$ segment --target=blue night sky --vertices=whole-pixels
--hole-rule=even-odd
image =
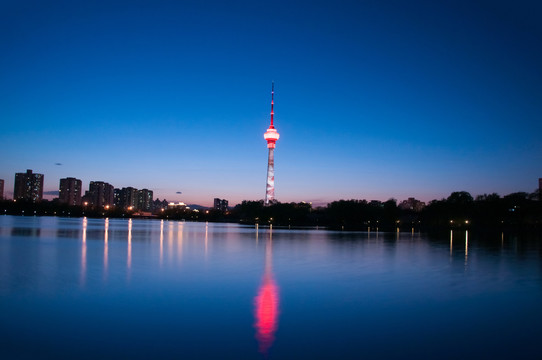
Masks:
[[[7,197],[12,197],[14,173],[30,169],[45,174],[45,191],[58,190],[59,178],[71,176],[82,179],[85,191],[90,180],[102,180],[118,187],[150,188],[157,198],[210,205],[214,197],[227,198],[232,206],[244,199],[255,200],[264,198],[268,148],[262,136],[269,124],[271,81],[275,81],[275,124],[281,136],[276,148],[276,198],[280,201],[311,201],[318,205],[340,199],[405,199],[412,196],[424,201],[448,196],[452,191],[468,191],[474,195],[493,192],[503,195],[518,191],[533,192],[542,173],[542,3],[535,1],[266,1],[103,1],[5,1],[0,4],[0,178],[4,178]]]

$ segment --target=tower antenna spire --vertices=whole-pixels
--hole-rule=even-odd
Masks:
[[[271,111],[271,115],[270,128],[274,128],[274,93],[274,81],[272,81],[272,90]]]

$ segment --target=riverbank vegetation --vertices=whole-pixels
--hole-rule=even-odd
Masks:
[[[211,209],[194,209],[178,207],[161,210],[152,215],[110,207],[100,209],[65,205],[52,201],[44,201],[37,203],[16,202],[5,200],[0,203],[0,213],[12,215],[36,216],[95,217],[148,217],[192,221],[237,222],[243,224],[257,224],[289,227],[296,226],[309,226],[345,230],[390,230],[401,229],[476,228],[515,227],[542,228],[542,202],[538,192],[532,193],[518,192],[501,197],[497,194],[485,194],[474,197],[466,191],[452,192],[449,197],[431,201],[426,206],[406,207],[392,198],[386,201],[348,200],[334,201],[323,207],[314,207],[309,203],[285,203],[275,202],[265,207],[263,201],[244,201],[225,212]]]

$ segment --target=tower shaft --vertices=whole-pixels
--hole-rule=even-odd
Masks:
[[[269,148],[268,151],[268,160],[267,175],[266,192],[265,201],[265,205],[269,205],[274,199],[274,148]]]
[[[270,126],[264,134],[264,138],[267,142],[268,152],[268,162],[267,173],[266,192],[264,205],[269,205],[273,202],[274,198],[274,151],[276,143],[280,136],[274,126],[274,85],[272,82],[272,91],[270,122]]]

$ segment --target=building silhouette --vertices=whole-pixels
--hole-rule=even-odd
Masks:
[[[401,202],[398,206],[400,209],[405,210],[411,210],[416,212],[420,212],[425,206],[425,203],[412,197],[409,197],[408,199]]]
[[[42,200],[43,196],[43,187],[44,175],[42,174],[33,173],[29,168],[25,173],[15,173],[14,196],[14,200],[21,200],[25,201],[38,202]]]
[[[0,179],[0,200],[3,200],[4,198],[4,180],[2,179]]]
[[[267,141],[268,153],[267,182],[266,183],[265,205],[269,205],[274,199],[274,192],[275,188],[274,183],[274,155],[275,143],[279,138],[279,134],[274,127],[274,112],[273,108],[274,104],[274,83],[272,83],[272,98],[271,103],[270,126],[264,134],[264,139]]]
[[[216,210],[224,212],[228,210],[228,200],[218,198],[214,198],[214,210]]]
[[[154,211],[160,212],[159,211],[167,209],[168,205],[168,201],[166,199],[162,200],[162,201],[158,198],[153,201],[153,207]]]
[[[119,208],[133,210],[139,210],[148,212],[152,211],[154,207],[153,196],[153,191],[147,189],[143,189],[139,190],[135,188],[131,187],[127,187],[120,189],[114,189],[114,205]]]
[[[130,187],[125,187],[127,188],[122,188],[121,193],[121,207],[126,208],[133,209],[137,209],[138,205],[138,191],[136,188]]]
[[[59,202],[65,204],[73,206],[77,206],[81,205],[82,191],[82,181],[76,178],[68,177],[69,178],[60,179],[59,192]]]
[[[110,206],[114,204],[114,187],[108,183],[100,181],[91,181],[89,185],[89,190],[85,194],[84,198],[82,199],[83,205],[101,208],[101,207]]]
[[[114,205],[119,208],[128,209],[132,210],[133,209],[137,209],[138,205],[138,189],[131,187],[125,187],[121,189],[114,189]]]
[[[122,203],[122,190],[117,188],[114,188],[114,201],[113,203],[115,207],[120,208]]]
[[[153,191],[146,189],[142,189],[138,191],[138,205],[137,205],[139,210],[148,212],[152,211],[154,207],[153,198]]]

